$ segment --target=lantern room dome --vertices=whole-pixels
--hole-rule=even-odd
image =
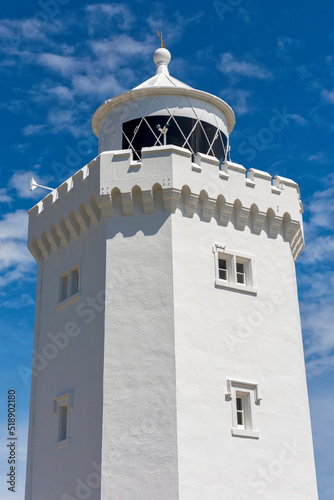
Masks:
[[[155,75],[131,90],[106,101],[100,106],[94,114],[92,122],[93,131],[99,139],[99,153],[109,150],[132,149],[134,159],[140,159],[142,147],[158,146],[165,144],[172,144],[189,149],[194,155],[199,152],[213,156],[222,161],[229,159],[229,134],[235,125],[235,117],[232,109],[226,102],[211,94],[193,88],[173,77],[169,73],[168,65],[171,59],[171,53],[164,47],[156,50],[152,56],[156,67]]]

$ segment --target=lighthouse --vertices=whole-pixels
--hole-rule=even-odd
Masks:
[[[155,75],[130,91],[105,101],[93,115],[93,131],[99,139],[99,155],[29,210],[28,246],[38,265],[26,489],[26,500],[259,500],[317,500],[317,490],[295,270],[295,262],[304,246],[300,193],[297,182],[254,167],[248,170],[231,160],[229,138],[236,122],[232,108],[218,97],[186,85],[169,74],[170,54],[164,46],[154,51]]]

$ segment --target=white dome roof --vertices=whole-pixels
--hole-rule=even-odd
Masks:
[[[110,113],[114,110],[118,110],[123,118],[123,109],[128,104],[133,110],[138,108],[138,112],[141,117],[142,113],[139,109],[140,106],[144,106],[143,99],[147,105],[148,109],[152,109],[152,102],[160,99],[167,114],[170,114],[170,109],[180,106],[180,99],[183,99],[181,108],[182,114],[190,112],[194,112],[194,106],[199,108],[195,120],[204,113],[207,107],[211,115],[220,115],[222,113],[227,126],[227,132],[230,133],[235,124],[235,117],[233,111],[226,102],[214,95],[195,89],[171,76],[168,69],[168,64],[171,59],[171,53],[165,48],[158,48],[153,55],[153,59],[156,65],[156,74],[131,90],[107,100],[95,111],[92,120],[92,125],[95,136],[100,137],[100,125],[107,115],[112,119]],[[116,119],[117,123],[119,122],[119,115]],[[208,121],[216,123],[215,119]]]
[[[133,90],[144,88],[165,87],[172,87],[186,89],[191,89],[191,87],[169,75],[168,64],[171,59],[171,55],[169,51],[165,48],[160,48],[155,51],[153,55],[153,59],[156,65],[156,74],[152,77],[141,84],[135,87]]]

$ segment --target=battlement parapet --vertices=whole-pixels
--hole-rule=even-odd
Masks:
[[[179,208],[186,217],[193,217],[196,212],[204,222],[209,222],[214,217],[219,225],[226,226],[234,219],[236,229],[244,230],[249,221],[253,234],[260,234],[266,225],[269,237],[276,238],[280,232],[289,243],[295,260],[304,246],[302,226],[302,208],[298,186],[293,180],[278,176],[272,178],[270,174],[253,168],[247,171],[243,166],[229,161],[221,163],[214,157],[198,153],[193,160],[189,150],[172,145],[143,148],[141,161],[134,161],[132,150],[105,151],[82,168],[39,202],[29,212],[29,225],[28,248],[37,260],[48,257],[52,251],[56,251],[100,223],[101,219],[115,217],[115,196],[121,200],[122,214],[127,217],[136,211],[133,201],[134,193],[140,196],[143,214],[154,213],[158,206],[155,199],[156,190],[162,191],[165,211],[173,213]]]

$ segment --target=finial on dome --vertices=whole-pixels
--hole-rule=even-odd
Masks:
[[[162,39],[162,32],[157,31],[160,39],[161,44],[161,48],[157,49],[154,53],[153,55],[153,59],[156,65],[156,74],[162,73],[165,74],[169,75],[168,67],[168,63],[169,63],[171,59],[171,55],[169,51],[165,48],[165,45]]]

